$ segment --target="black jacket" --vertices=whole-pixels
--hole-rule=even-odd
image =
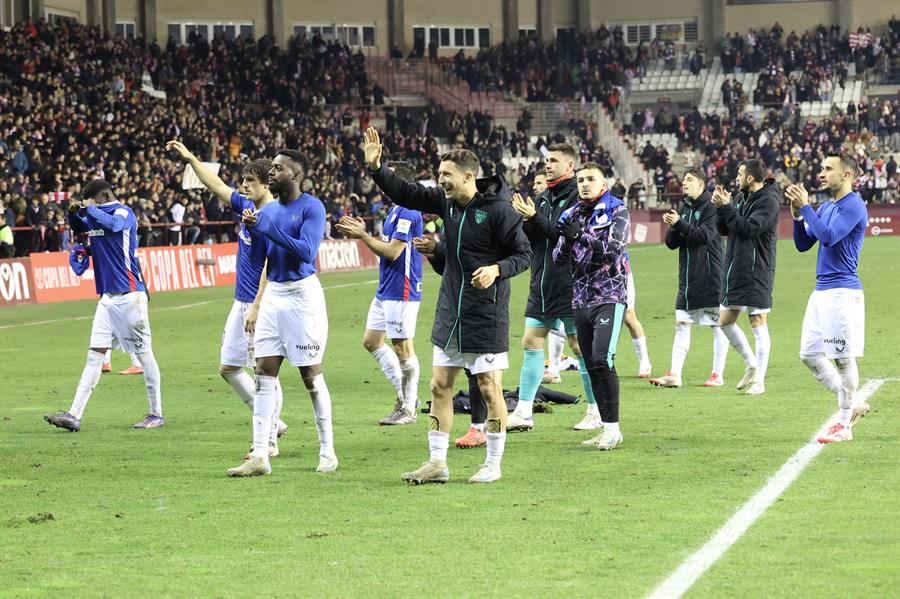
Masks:
[[[679,288],[676,300],[676,309],[688,311],[703,308],[718,307],[722,288],[723,252],[722,240],[716,227],[717,210],[711,202],[711,194],[707,191],[694,201],[686,197],[680,211],[680,218],[673,229],[669,229],[666,235],[665,242],[668,249],[679,249]]]
[[[574,177],[560,183],[553,188],[549,187],[535,198],[536,214],[523,224],[523,229],[530,241],[533,252],[531,271],[530,291],[525,312],[525,316],[540,319],[572,317],[572,278],[570,261],[558,266],[554,261],[552,254],[558,240],[555,225],[562,211],[578,202],[577,181]]]
[[[770,179],[756,192],[746,197],[739,191],[733,195],[731,203],[717,209],[717,228],[721,234],[728,237],[724,266],[725,270],[720,302],[726,306],[749,306],[763,308],[771,308],[775,272],[777,229],[781,199],[777,185]]]
[[[532,257],[530,245],[522,229],[522,219],[511,206],[509,189],[503,179],[498,176],[477,180],[478,191],[467,207],[461,207],[446,198],[443,189],[405,182],[383,164],[380,170],[372,173],[374,181],[393,202],[408,208],[439,215],[444,220],[446,259],[432,333],[431,342],[442,349],[453,348],[465,353],[500,353],[508,351],[510,286],[509,279],[527,269]],[[500,276],[487,290],[478,290],[471,285],[472,274],[477,268],[499,264]]]

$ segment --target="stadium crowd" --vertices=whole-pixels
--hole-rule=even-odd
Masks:
[[[0,36],[0,212],[8,225],[27,229],[16,235],[16,255],[66,248],[71,241],[64,214],[67,198],[92,176],[106,177],[138,216],[142,246],[234,239],[235,214],[214,196],[181,188],[182,161],[164,151],[165,141],[177,137],[203,159],[221,163],[221,176],[235,185],[246,158],[271,154],[278,147],[302,147],[311,154],[313,168],[302,185],[325,202],[328,214],[327,235],[340,217],[350,213],[370,216],[377,233],[388,208],[364,170],[360,136],[382,103],[384,91],[366,77],[364,55],[338,43],[298,35],[282,51],[268,35],[258,40],[190,37],[183,46],[106,36],[98,29],[63,20],[52,26],[42,21],[20,24]],[[723,43],[722,62],[727,72],[763,69],[761,100],[788,96],[777,109],[764,114],[734,112],[729,119],[698,112],[636,111],[628,120],[632,131],[675,133],[688,166],[698,166],[720,182],[732,180],[742,159],[759,154],[776,176],[811,182],[820,157],[848,142],[865,167],[858,186],[866,201],[896,201],[899,176],[894,158],[881,156],[885,148],[900,149],[896,101],[872,102],[834,109],[821,124],[801,117],[794,102],[828,95],[822,87],[831,72],[846,78],[850,67],[842,57],[852,55],[856,73],[896,61],[900,24],[893,19],[884,40],[860,32],[853,43],[835,27],[784,36],[780,26],[742,36],[729,34]],[[479,51],[473,58],[458,54],[448,64],[474,90],[499,89],[536,101],[569,98],[599,101],[614,113],[629,82],[656,59],[697,72],[707,61],[702,42],[693,52],[658,39],[632,48],[624,42],[621,29],[602,27],[593,32],[564,34],[546,45],[532,36]],[[498,171],[523,191],[530,189],[542,147],[563,138],[546,134],[531,145],[530,114],[526,109],[514,131],[495,125],[488,114],[473,112],[462,115],[432,104],[417,117],[407,110],[386,110],[385,148],[393,158],[409,161],[424,179],[432,177],[441,140],[470,147],[483,157],[486,174]],[[658,194],[681,194],[666,148],[647,146],[639,151]],[[568,133],[581,144],[581,160],[597,162],[612,172],[611,154],[596,143],[595,123],[572,119]],[[645,207],[647,192],[642,182],[614,182],[633,207]],[[532,163],[506,172],[503,157],[535,157]],[[729,97],[742,98],[744,90],[729,88]]]

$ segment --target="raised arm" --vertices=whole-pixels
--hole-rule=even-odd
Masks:
[[[217,196],[224,202],[230,201],[233,190],[227,185],[216,175],[207,169],[197,157],[191,152],[179,141],[172,140],[166,143],[166,150],[176,150],[181,156],[194,170],[202,184],[210,191]]]
[[[364,147],[365,159],[369,172],[377,186],[396,204],[412,209],[443,216],[448,202],[442,188],[428,188],[420,184],[409,183],[397,176],[381,162],[382,148],[378,131],[370,127],[364,134]]]
[[[111,232],[121,232],[128,224],[130,213],[133,220],[133,214],[125,208],[118,208],[111,214],[106,213],[96,206],[93,205],[86,208],[87,215],[94,219],[102,228]]]

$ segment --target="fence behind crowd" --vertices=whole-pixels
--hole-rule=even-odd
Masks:
[[[237,243],[214,244],[141,248],[138,253],[144,277],[151,293],[218,286],[229,286],[235,284]],[[90,299],[96,296],[92,268],[79,277],[70,269],[67,252],[34,253],[26,258],[0,260],[0,306]],[[356,240],[323,240],[316,262],[320,272],[354,271],[377,268],[379,259],[363,242]],[[664,240],[666,228],[661,221],[662,211],[631,211],[630,244],[657,244]],[[900,206],[870,206],[867,236],[900,235]],[[789,209],[782,209],[779,225],[779,239],[792,238],[793,224]]]

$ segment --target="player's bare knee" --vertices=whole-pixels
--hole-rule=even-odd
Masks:
[[[231,365],[219,364],[219,373],[222,378],[226,378],[231,375],[239,371],[241,367]]]
[[[393,349],[399,360],[403,361],[409,359],[413,354],[413,346],[410,339],[391,339]]]
[[[383,344],[382,340],[377,340],[366,337],[364,337],[362,341],[363,346],[370,354],[380,348]]]

